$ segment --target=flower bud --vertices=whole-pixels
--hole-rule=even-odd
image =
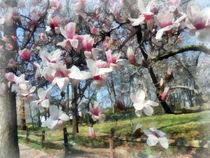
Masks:
[[[133,49],[130,47],[128,47],[127,52],[127,57],[130,64],[135,64],[136,62],[135,55]]]
[[[165,101],[168,94],[170,88],[169,87],[165,87],[164,90],[164,91],[161,95],[161,100],[164,101]]]

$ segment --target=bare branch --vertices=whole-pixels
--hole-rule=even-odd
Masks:
[[[195,94],[199,94],[198,90],[195,89],[187,86],[179,85],[175,85],[170,88],[172,89],[180,88],[183,89],[187,89],[191,91],[194,91]]]
[[[198,51],[203,52],[209,55],[210,55],[210,49],[203,45],[189,45],[191,46],[187,46],[177,49],[173,50],[169,52],[167,52],[159,56],[158,56],[151,60],[158,61],[169,58],[170,57],[174,56],[181,53],[188,51]]]

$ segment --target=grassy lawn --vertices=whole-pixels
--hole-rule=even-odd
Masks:
[[[88,137],[88,126],[84,126],[80,125],[79,128],[80,133],[73,141],[70,134],[69,139],[70,144],[74,144],[92,147],[108,147],[108,141],[103,138],[102,135],[108,135],[111,128],[115,128],[116,135],[125,136],[131,135],[133,132],[137,123],[141,123],[143,130],[153,126],[167,133],[169,138],[173,139],[198,140],[210,140],[210,111],[204,111],[202,112],[188,114],[172,115],[164,114],[166,115],[157,115],[149,117],[139,117],[141,118],[134,117],[129,120],[121,120],[117,122],[108,121],[106,122],[101,122],[94,125],[94,129],[97,135],[102,136],[92,140]],[[46,128],[40,128],[35,130],[30,129],[30,141],[29,145],[34,148],[39,149],[41,148],[41,137],[40,135],[42,130],[46,130],[46,138],[45,149],[48,151],[52,149],[63,149],[63,131],[61,130],[53,131]],[[25,131],[18,130],[19,137],[19,141],[25,143],[26,143],[25,136]],[[67,129],[71,134],[71,127],[68,125]],[[145,149],[146,151],[151,149]]]

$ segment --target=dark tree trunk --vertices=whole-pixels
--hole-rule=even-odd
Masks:
[[[17,45],[16,41],[12,40],[11,36],[16,36],[16,29],[15,24],[10,24],[12,25],[4,25],[4,35],[9,38],[9,43],[13,46],[13,50],[8,51],[8,50],[1,51],[0,54],[0,85],[0,138],[0,157],[5,158],[19,158],[18,136],[17,135],[17,123],[16,102],[16,96],[15,94],[11,92],[10,87],[7,87],[8,83],[5,77],[4,71],[9,72],[7,71],[11,71],[7,68],[8,61],[12,58],[15,59],[15,57],[17,50]],[[8,7],[15,7],[18,5],[17,4],[15,0],[8,0],[4,2],[6,3]],[[4,43],[1,44],[4,45]]]
[[[148,70],[153,83],[156,89],[156,94],[159,101],[165,112],[166,113],[172,114],[173,113],[170,108],[168,104],[164,101],[161,100],[161,96],[159,94],[160,89],[157,78],[152,67],[153,66],[147,66],[147,68]],[[143,44],[142,33],[141,26],[137,27],[139,28],[135,28],[138,29],[136,33],[137,37],[137,42],[138,40],[139,47],[141,51],[146,63],[148,63],[148,56],[144,49]]]
[[[72,128],[73,136],[75,136],[77,132],[78,133],[79,133],[78,122],[78,112],[77,97],[77,88],[72,86],[72,108],[71,108],[73,116],[72,119],[72,126],[73,130]]]

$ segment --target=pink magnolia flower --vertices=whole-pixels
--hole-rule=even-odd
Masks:
[[[90,71],[90,75],[93,79],[94,80],[93,83],[96,89],[97,88],[104,86],[106,83],[106,79],[105,74],[106,74],[113,71],[114,70],[110,68],[106,68],[102,67],[102,68],[98,66],[97,65],[96,61],[94,61],[91,59],[86,59],[87,64],[87,68],[88,67]]]
[[[165,101],[168,94],[170,88],[169,87],[165,87],[163,93],[161,95],[161,100],[164,101]]]
[[[106,62],[101,60],[97,60],[95,61],[96,67],[100,69],[101,68],[109,68],[109,64]]]
[[[146,9],[143,1],[144,0],[138,0],[137,2],[138,8],[140,12],[140,14],[138,18],[137,19],[133,18],[129,18],[129,19],[132,23],[133,26],[136,26],[146,23],[153,18],[154,14],[158,12],[159,7],[158,2],[157,0],[151,0],[146,7]]]
[[[84,51],[91,51],[94,43],[94,39],[90,36],[88,35],[84,35],[83,41],[82,42],[82,46]]]
[[[205,42],[209,42],[210,38],[210,20],[210,7],[206,8],[205,8],[202,10],[200,10],[200,7],[198,3],[194,2],[190,2],[187,7],[187,20],[186,25],[190,30],[192,34],[196,34],[195,35],[200,41]]]
[[[13,68],[17,66],[17,62],[12,58],[11,58],[8,63],[8,67]]]
[[[187,14],[182,13],[180,17],[175,20],[177,21],[174,21],[174,17],[173,13],[170,12],[168,8],[166,8],[160,13],[159,13],[156,19],[156,20],[158,24],[161,28],[161,29],[157,31],[155,39],[158,40],[162,40],[162,37],[165,32],[169,32],[174,28],[183,27],[184,21],[185,23],[186,15]],[[169,16],[166,16],[167,15]]]
[[[201,11],[200,8],[199,4],[195,2],[190,2],[187,7],[187,17],[190,23],[193,25],[194,29],[198,30],[206,28],[210,23],[209,21],[210,15],[208,14],[209,10],[210,9],[206,8]]]
[[[160,27],[163,28],[173,24],[174,20],[174,14],[170,12],[171,11],[167,8],[164,8],[157,16],[157,22]]]
[[[170,0],[166,2],[166,7],[169,7],[169,10],[174,13],[177,14],[179,13],[179,7],[181,3],[181,0]]]
[[[57,107],[58,106],[53,105],[49,107],[50,116],[46,121],[42,123],[42,127],[47,127],[53,130],[62,129],[64,126],[66,121],[70,120],[70,117]]]
[[[79,44],[77,39],[67,39],[63,41],[58,43],[57,46],[60,46],[65,49],[69,51],[70,51],[72,47],[76,49],[77,49]]]
[[[42,60],[42,62],[47,63],[60,63],[61,61],[61,59],[62,51],[58,49],[50,53],[46,52],[48,51],[44,49],[40,51],[40,57]]]
[[[149,146],[155,146],[158,142],[163,148],[167,149],[168,147],[168,140],[165,133],[159,130],[158,130],[154,127],[153,127],[148,130],[144,130],[145,135],[147,135],[148,139],[147,137],[147,141],[146,141]]]
[[[59,0],[50,0],[50,6],[54,11],[58,11],[59,12],[62,8],[63,7],[61,1]]]
[[[134,105],[136,115],[139,117],[141,116],[142,110],[147,116],[151,116],[152,115],[154,111],[152,107],[153,106],[158,106],[159,104],[150,100],[145,101],[146,94],[143,90],[139,89],[136,93],[132,93],[130,96],[131,99],[133,103],[133,107]]]
[[[119,59],[121,55],[122,54],[113,54],[112,56],[111,50],[109,50],[105,52],[108,64],[109,64],[109,66],[115,70],[119,69],[120,65],[120,63],[122,60],[123,59]]]
[[[96,101],[95,100],[93,107],[91,104],[89,107],[90,112],[92,116],[92,118],[94,121],[99,120],[100,120],[100,121],[105,119],[105,117],[104,112]]]
[[[19,51],[19,53],[20,57],[24,60],[29,60],[32,53],[32,51],[26,48],[24,48],[24,49]]]
[[[59,90],[64,91],[67,86],[68,86],[69,82],[69,75],[70,71],[67,69],[65,65],[60,63],[61,64],[53,64],[52,67],[55,71],[54,72],[53,78],[52,85],[56,85],[61,89]]]
[[[64,31],[62,28],[61,30],[61,34],[67,39],[73,39],[74,36],[76,31],[76,23],[71,22],[66,25]]]
[[[132,48],[130,47],[128,47],[127,52],[127,57],[130,64],[136,64],[136,60],[134,52]]]
[[[81,13],[85,8],[86,4],[86,0],[74,0],[71,2],[75,3],[74,9],[77,14],[81,14]]]
[[[52,30],[55,30],[56,27],[60,27],[59,26],[62,20],[61,19],[59,16],[54,16],[53,18],[50,14],[48,17],[48,24]]]
[[[89,127],[89,131],[88,129],[89,133],[89,136],[93,139],[97,138],[96,137],[95,131],[94,131],[93,127]]]
[[[62,27],[61,30],[60,28],[61,34],[67,39],[62,42],[58,43],[58,45],[62,46],[64,48],[71,49],[71,47],[76,48],[74,49],[78,48],[79,44],[79,41],[82,40],[83,40],[83,38],[79,40],[79,37],[75,35],[76,29],[76,23],[71,22],[67,24],[64,29]]]

